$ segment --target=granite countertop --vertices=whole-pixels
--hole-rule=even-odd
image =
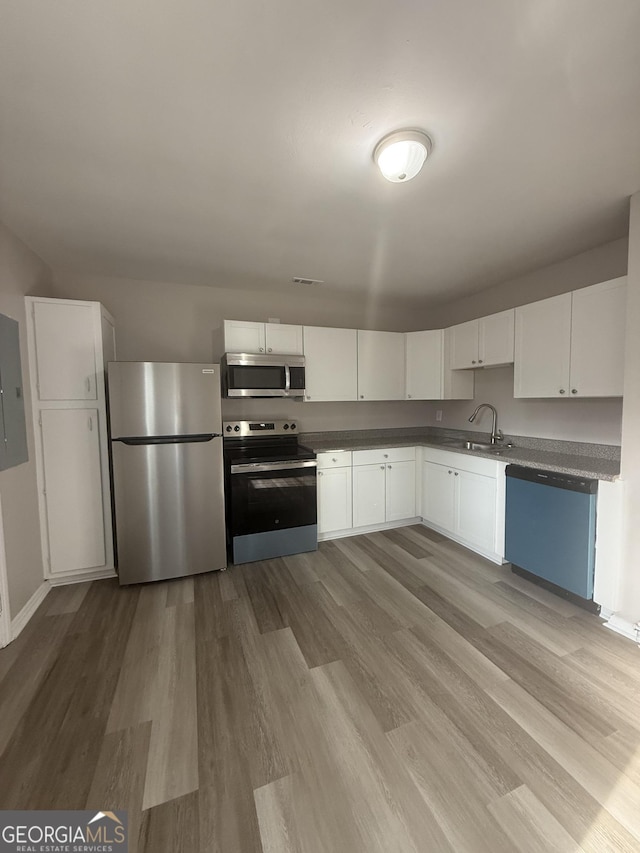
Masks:
[[[618,478],[620,470],[619,448],[614,446],[550,440],[519,436],[505,436],[505,444],[512,442],[514,447],[504,447],[500,453],[470,450],[459,447],[455,444],[468,439],[479,441],[489,441],[483,433],[426,428],[421,430],[370,430],[342,432],[309,433],[300,435],[300,442],[318,453],[323,452],[373,449],[387,447],[421,446],[490,459],[572,475],[610,481]]]

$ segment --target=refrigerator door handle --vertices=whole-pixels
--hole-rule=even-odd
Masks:
[[[207,434],[168,436],[142,437],[132,437],[114,438],[113,441],[117,441],[129,446],[159,445],[170,444],[200,443],[210,441],[221,435],[219,434],[207,433]]]

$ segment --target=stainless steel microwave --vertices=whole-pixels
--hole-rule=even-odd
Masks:
[[[303,397],[305,392],[305,356],[292,355],[233,353],[226,353],[222,359],[223,393],[225,397]]]

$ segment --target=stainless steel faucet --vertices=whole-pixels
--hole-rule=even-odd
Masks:
[[[487,403],[480,403],[473,413],[468,419],[470,423],[474,422],[478,414],[483,408],[487,408],[491,410],[493,418],[492,423],[492,428],[490,438],[490,443],[493,444],[503,440],[503,432],[497,428],[497,421],[498,417],[496,408],[492,405]]]

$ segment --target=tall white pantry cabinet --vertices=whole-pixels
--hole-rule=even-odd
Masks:
[[[54,585],[114,576],[114,563],[105,384],[106,364],[116,358],[114,320],[98,302],[35,297],[26,297],[29,363],[32,394],[41,535],[45,578]]]

